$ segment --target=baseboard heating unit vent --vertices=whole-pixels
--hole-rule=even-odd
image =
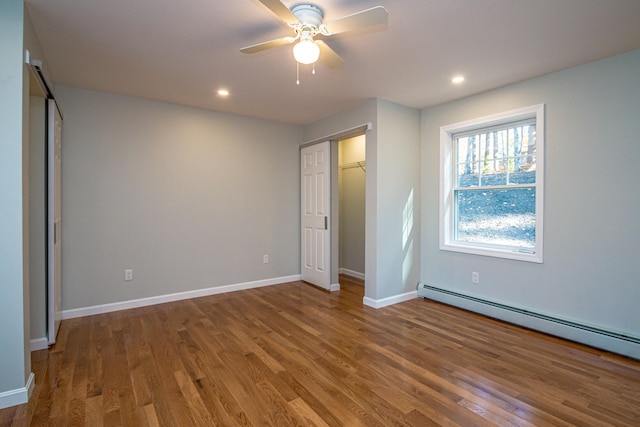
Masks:
[[[617,332],[578,323],[555,317],[522,309],[435,287],[424,283],[419,283],[417,291],[418,297],[433,300],[461,308],[521,326],[585,344],[640,360],[640,337],[632,336]]]

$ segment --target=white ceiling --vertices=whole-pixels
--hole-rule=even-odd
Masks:
[[[309,66],[301,66],[301,84],[296,86],[296,66],[289,45],[250,55],[239,53],[241,47],[293,34],[291,30],[257,0],[25,0],[56,84],[122,94],[295,124],[306,124],[349,108],[372,98],[381,98],[415,108],[423,108],[591,61],[640,48],[640,0],[315,0],[325,11],[325,22],[378,5],[383,5],[390,13],[387,27],[333,36],[325,40],[346,62],[342,68],[333,70],[320,63],[316,66],[317,74],[311,75]],[[457,86],[450,83],[451,76],[459,73],[467,77],[464,84]],[[232,92],[228,99],[221,99],[215,92],[223,86]],[[282,0],[288,7],[300,1]]]

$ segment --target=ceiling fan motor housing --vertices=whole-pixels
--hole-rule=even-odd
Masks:
[[[302,4],[297,4],[291,7],[291,11],[302,24],[315,27],[316,29],[321,26],[324,14],[323,10],[318,6],[314,4],[308,3],[300,3]]]

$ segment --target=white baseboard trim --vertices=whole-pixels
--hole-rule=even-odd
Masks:
[[[417,298],[417,291],[411,291],[406,293],[393,296],[377,300],[364,296],[363,300],[363,304],[376,309],[399,303],[413,299]]]
[[[32,351],[36,351],[40,350],[47,349],[49,345],[48,342],[48,338],[44,337],[42,338],[31,339],[30,344],[30,350]]]
[[[344,268],[340,268],[339,270],[339,274],[343,274],[349,276],[362,280],[365,280],[365,274],[359,272]]]
[[[182,300],[231,292],[268,286],[301,280],[301,275],[294,275],[255,281],[207,288],[144,298],[80,308],[66,310],[62,311],[61,317],[63,320],[129,309]]]
[[[333,283],[335,284],[331,284],[330,287],[329,291],[332,292],[339,291],[340,289],[340,284],[338,283]]]
[[[25,386],[20,388],[3,392],[0,393],[0,409],[6,408],[22,404],[27,403],[32,393],[34,386],[34,382],[35,378],[33,373],[30,373]]]

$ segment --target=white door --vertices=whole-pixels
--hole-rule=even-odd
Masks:
[[[48,341],[50,345],[55,343],[61,319],[61,132],[62,120],[54,99],[48,99],[47,167],[47,260],[47,327]]]
[[[329,230],[330,202],[330,143],[327,141],[322,143],[306,147],[301,150],[301,258],[302,280],[326,289],[330,290],[330,234]]]

